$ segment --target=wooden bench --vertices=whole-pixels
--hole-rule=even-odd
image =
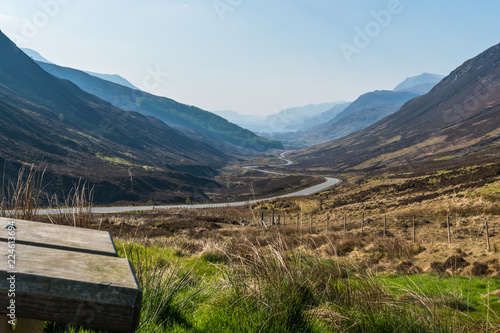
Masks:
[[[0,218],[0,315],[0,333],[11,331],[8,305],[14,300],[17,325],[14,332],[19,333],[27,332],[31,333],[42,332],[44,322],[49,321],[117,332],[134,332],[140,321],[142,293],[132,268],[128,260],[118,257],[112,238],[108,232],[62,226],[33,222]],[[11,266],[9,249],[9,225],[15,225],[15,265]],[[11,276],[14,276],[15,296],[8,294],[12,292]]]

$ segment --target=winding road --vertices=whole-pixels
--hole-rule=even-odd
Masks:
[[[274,200],[280,198],[284,198],[309,195],[317,193],[338,184],[341,180],[333,178],[325,177],[325,182],[299,191],[283,195],[266,198],[238,202],[224,203],[194,204],[155,206],[156,207],[146,206],[114,207],[96,207],[92,209],[92,213],[118,213],[134,211],[146,211],[154,209],[196,209],[213,208],[234,207],[250,205],[261,202]],[[284,164],[263,166],[248,166],[243,168],[276,175],[288,176],[289,174],[259,169],[265,167],[281,167],[291,165],[294,163],[290,160],[286,159],[286,155],[291,151],[287,151],[280,154],[279,158],[285,162]],[[61,212],[61,210],[39,210],[38,213],[42,215],[51,214],[56,214]],[[69,212],[63,209],[62,212]]]

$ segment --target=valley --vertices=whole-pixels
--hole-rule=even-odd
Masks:
[[[470,24],[465,33],[449,35],[447,25],[454,16],[417,3],[399,4],[396,18],[392,1],[382,9],[353,3],[282,4],[250,2],[215,1],[209,9],[196,2],[115,3],[103,26],[96,24],[113,0],[91,9],[96,31],[78,39],[90,26],[81,13],[89,4],[78,4],[78,15],[51,17],[51,25],[21,48],[0,30],[0,216],[14,220],[6,228],[11,233],[16,219],[102,232],[125,265],[140,297],[134,303],[139,333],[287,332],[380,332],[481,333],[500,332],[500,49]],[[89,313],[88,327],[73,327],[74,323],[40,321],[44,333],[99,333]],[[165,79],[150,88],[151,68],[164,68]],[[19,15],[1,14],[0,27],[23,21]],[[439,14],[434,25],[427,25],[417,13]],[[91,309],[94,295],[87,291],[83,309]],[[92,270],[95,266],[72,260],[77,269]],[[403,26],[417,22],[414,35],[407,35]],[[444,51],[435,36],[447,36],[448,46]],[[51,259],[55,272],[72,271]],[[36,282],[40,277],[29,270],[22,278]],[[64,42],[42,43],[54,33]],[[166,25],[153,31],[141,29],[148,25]],[[345,51],[354,35],[354,46],[347,57]],[[99,288],[107,288],[115,282],[99,281]],[[63,35],[57,23],[66,21]],[[2,12],[19,5],[0,6]],[[463,27],[463,20],[457,20],[456,31]],[[45,244],[41,233],[37,242]]]

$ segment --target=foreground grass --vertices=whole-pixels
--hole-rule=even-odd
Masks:
[[[488,332],[500,330],[500,306],[498,295],[492,293],[500,288],[500,278],[441,277],[430,275],[376,275],[355,265],[330,259],[323,259],[294,247],[288,247],[278,232],[271,240],[261,243],[243,238],[237,241],[230,239],[214,242],[176,238],[152,242],[117,241],[119,255],[128,258],[134,266],[144,294],[141,323],[137,332]],[[77,330],[53,327],[45,332],[95,332],[90,330]]]

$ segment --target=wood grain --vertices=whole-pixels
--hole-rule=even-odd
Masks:
[[[117,256],[111,236],[108,232],[102,231],[64,226],[5,218],[0,218],[0,241],[7,241],[8,234],[5,225],[11,224],[11,221],[15,221],[16,231],[16,243],[21,244],[73,251],[97,254],[102,255]]]
[[[133,332],[139,324],[141,308],[142,293],[132,268],[128,260],[117,256],[111,236],[106,232],[18,220],[15,220],[16,231],[15,240],[15,270],[8,265],[8,230],[4,226],[12,223],[12,219],[0,218],[0,313],[5,313],[10,300],[8,296],[9,284],[8,277],[15,275],[15,292],[16,316],[31,319],[64,323],[98,329],[111,330],[117,332]]]
[[[23,245],[16,245],[16,315],[20,317],[80,325],[98,329],[108,329],[121,332],[131,332],[138,326],[142,293],[129,264],[128,260],[116,257],[104,256]],[[10,288],[7,279],[10,275],[7,265],[7,256],[8,252],[7,243],[0,243],[0,312],[4,312],[8,304],[7,292]]]

